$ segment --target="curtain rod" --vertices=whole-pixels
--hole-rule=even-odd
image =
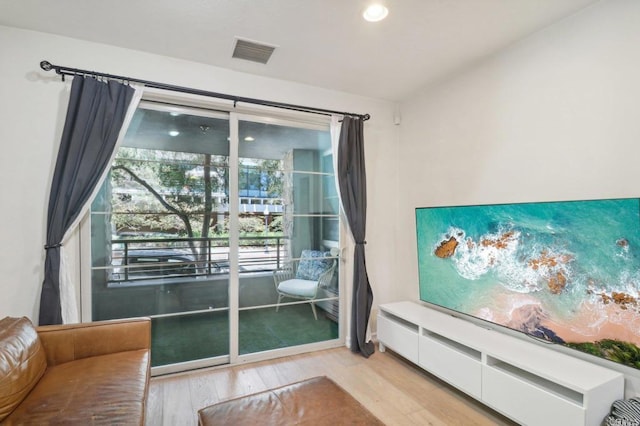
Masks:
[[[65,75],[70,76],[81,75],[98,77],[126,82],[140,83],[147,87],[159,89],[217,98],[233,101],[235,105],[240,102],[291,110],[326,115],[336,114],[360,118],[364,121],[370,119],[370,114],[358,114],[304,106],[244,97],[236,96],[180,86],[161,83],[145,80],[91,71],[55,65],[45,60],[40,62],[40,67],[46,71],[54,70],[58,74],[62,76],[63,80]]]

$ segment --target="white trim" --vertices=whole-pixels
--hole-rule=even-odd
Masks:
[[[281,170],[284,172],[288,172],[296,174],[310,175],[321,176],[332,176],[332,174],[331,173],[321,172],[317,172],[301,170],[285,169]]]
[[[227,120],[229,116],[228,112],[224,112],[196,107],[180,106],[164,103],[150,101],[145,99],[140,101],[139,106],[140,109],[189,115],[212,118],[215,118]]]
[[[171,92],[161,89],[145,88],[145,100],[162,103],[173,104],[177,107],[185,106],[208,110],[234,112],[239,114],[239,120],[255,121],[272,124],[287,123],[282,125],[287,125],[291,127],[313,128],[314,125],[322,126],[322,130],[326,128],[331,119],[329,115],[291,110],[254,104],[234,103],[233,101],[199,95],[177,92]]]
[[[304,113],[304,117],[299,117],[300,113],[281,113],[275,116],[270,113],[254,108],[250,108],[244,113],[238,112],[238,121],[245,121],[287,127],[300,128],[312,130],[326,131],[328,129],[330,122],[329,117],[325,117],[321,116],[318,120],[317,116],[309,117],[310,113]],[[263,114],[270,114],[267,116]]]
[[[179,363],[151,367],[151,376],[157,376],[176,373],[181,373],[190,370],[219,366],[227,366],[229,363],[229,355],[222,355],[224,356],[213,357]]]
[[[342,127],[341,117],[337,115],[331,115],[330,131],[332,155],[336,193],[338,197],[339,213],[338,211],[339,221],[340,252],[339,255],[342,265],[339,269],[339,293],[341,297],[341,302],[339,306],[339,331],[341,338],[343,338],[347,347],[350,347],[351,315],[351,306],[353,283],[353,239],[343,207],[338,176],[338,154],[340,135]]]
[[[91,216],[90,211],[84,215],[83,219],[80,223],[80,299],[80,322],[91,322],[93,317],[92,314],[92,284],[91,279],[92,275],[91,242]]]
[[[257,362],[305,353],[327,349],[345,346],[344,342],[339,339],[336,339],[296,346],[288,347],[238,356],[236,364],[245,363]]]
[[[239,247],[239,213],[240,209],[239,188],[239,122],[237,113],[231,112],[229,116],[230,141],[229,144],[229,251],[230,255],[229,272],[229,327],[229,346],[230,364],[236,364],[239,353]]]

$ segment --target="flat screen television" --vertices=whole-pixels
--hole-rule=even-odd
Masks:
[[[417,208],[416,213],[420,299],[429,304],[515,330],[540,339],[562,345],[635,368],[640,367],[640,198],[598,200]]]

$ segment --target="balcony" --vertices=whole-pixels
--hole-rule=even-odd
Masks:
[[[109,274],[108,285],[118,285],[139,283],[149,284],[153,281],[160,280],[164,283],[169,279],[208,277],[229,274],[229,250],[227,238],[166,238],[144,239],[112,239],[111,270]],[[257,237],[241,237],[239,251],[239,269],[240,273],[272,271],[280,268],[286,257],[286,237]]]

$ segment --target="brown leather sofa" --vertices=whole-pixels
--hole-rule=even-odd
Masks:
[[[60,424],[97,425],[102,424],[143,425],[150,375],[150,337],[151,321],[147,318],[105,321],[90,323],[34,327],[27,318],[7,318],[0,320],[0,425],[37,425]]]

